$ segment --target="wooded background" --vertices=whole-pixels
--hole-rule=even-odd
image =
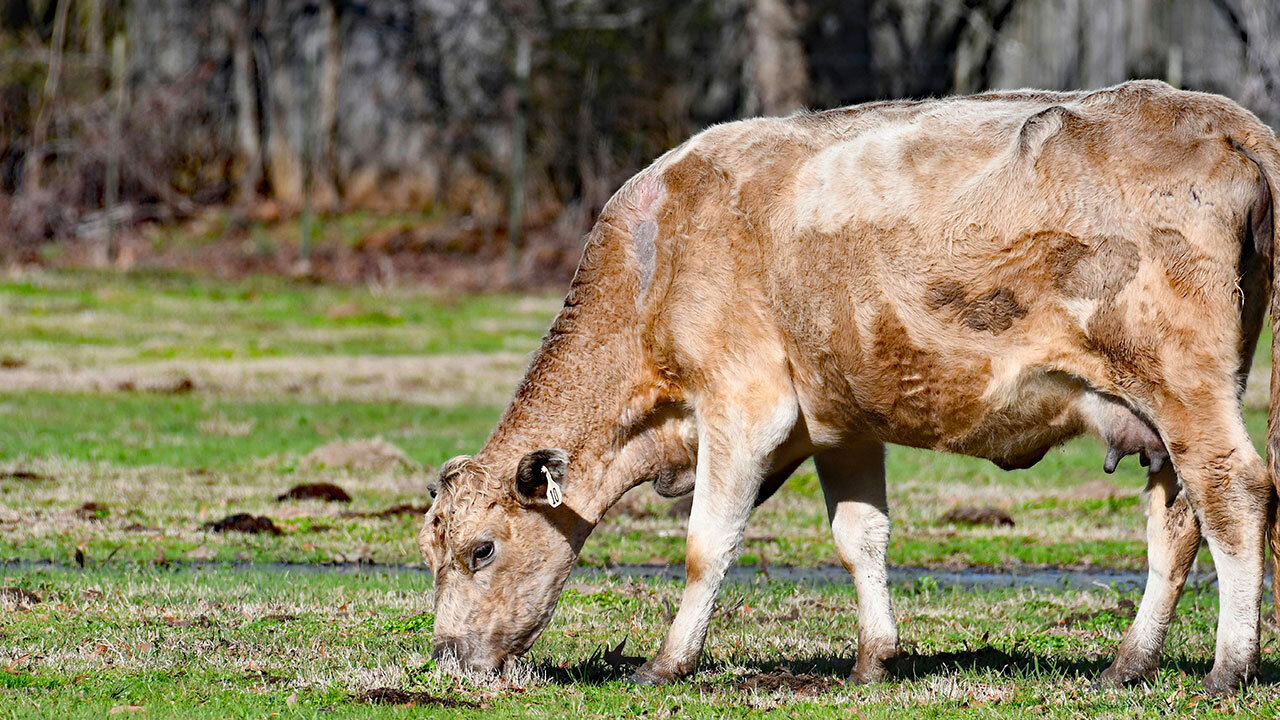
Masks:
[[[577,258],[582,234],[617,185],[666,150],[712,122],[890,98],[933,96],[1011,87],[1088,88],[1144,76],[1231,96],[1274,125],[1280,119],[1280,3],[1270,0],[497,0],[0,0],[0,254],[32,260],[51,242],[116,250],[106,243],[145,223],[181,223],[217,207],[239,218],[329,217],[354,211],[419,213],[431,230],[396,233],[356,246],[373,253],[468,253],[495,261],[513,244],[537,250],[512,276],[544,265],[562,276]]]

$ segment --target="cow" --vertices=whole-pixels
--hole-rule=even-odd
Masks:
[[[1137,615],[1103,681],[1138,682],[1155,671],[1181,589],[1203,534],[1216,564],[1221,598],[1214,665],[1203,683],[1213,693],[1230,693],[1257,672],[1265,544],[1275,540],[1278,359],[1274,348],[1267,466],[1245,432],[1240,399],[1266,308],[1272,305],[1276,178],[1280,178],[1280,145],[1270,128],[1228,98],[1141,80],[1090,92],[1013,91],[927,101],[894,101],[715,125],[670,151],[620,187],[593,224],[568,295],[494,432],[474,456],[443,464],[418,544],[435,577],[434,652],[477,670],[492,670],[527,650],[548,622],[584,541],[612,504],[639,483],[652,482],[665,495],[693,492],[682,603],[658,651],[630,679],[665,684],[695,670],[721,583],[739,548],[751,509],[775,491],[803,459],[814,459],[839,557],[856,587],[858,640],[854,682],[881,681],[900,646],[885,575],[889,537],[883,450],[890,443],[989,459],[1002,468],[1029,468],[1055,446],[1090,431],[1108,444],[1106,468],[1132,453],[1148,464],[1148,579]]]

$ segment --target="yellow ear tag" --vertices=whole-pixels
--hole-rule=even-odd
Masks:
[[[552,475],[551,471],[545,465],[541,468],[547,480],[547,498],[549,505],[553,508],[560,506],[563,501],[563,496],[561,488]]]

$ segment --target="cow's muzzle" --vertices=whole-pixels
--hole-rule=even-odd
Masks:
[[[435,638],[432,656],[436,662],[454,659],[464,671],[479,672],[493,672],[502,668],[502,658],[491,653],[483,652],[472,637],[447,636]]]

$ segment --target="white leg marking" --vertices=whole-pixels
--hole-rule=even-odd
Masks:
[[[755,498],[767,472],[770,456],[788,437],[796,422],[798,407],[794,397],[781,398],[773,410],[764,417],[753,420],[751,414],[738,409],[729,410],[716,418],[700,415],[696,480],[687,541],[688,580],[680,607],[658,654],[637,672],[635,679],[647,682],[665,681],[692,672],[702,648],[717,596],[726,571],[736,557]]]
[[[1177,476],[1171,464],[1166,464],[1159,472],[1150,477],[1147,496],[1147,528],[1149,569],[1146,586],[1135,619],[1125,635],[1115,661],[1101,676],[1104,681],[1124,684],[1147,677],[1156,671],[1176,605],[1199,546],[1200,535],[1195,518],[1189,507],[1185,493],[1180,493]]]
[[[814,457],[823,489],[835,543],[841,562],[853,575],[858,601],[858,663],[853,675],[859,680],[872,681],[880,678],[884,671],[882,661],[896,653],[898,646],[898,634],[887,583],[887,551],[890,535],[884,472],[884,449],[880,443],[871,441],[852,449],[823,452]]]

